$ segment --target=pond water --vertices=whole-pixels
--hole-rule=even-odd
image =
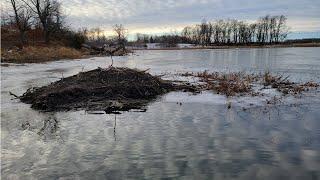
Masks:
[[[31,87],[44,85],[79,72],[107,66],[111,63],[110,57],[97,57],[88,59],[59,61],[42,64],[33,64],[1,66],[1,171],[3,179],[160,179],[164,178],[203,179],[320,179],[320,90],[308,92],[298,97],[285,97],[275,105],[266,105],[264,97],[237,97],[229,98],[209,92],[196,95],[176,92],[165,95],[148,105],[146,112],[127,112],[117,115],[109,115],[98,112],[77,111],[73,112],[44,113],[32,110],[29,105],[22,103],[10,96],[9,92],[20,95]],[[115,66],[124,66],[132,68],[147,69],[153,74],[166,74],[166,78],[174,78],[173,74],[189,71],[239,71],[260,72],[269,71],[290,76],[292,80],[299,82],[312,80],[320,83],[320,48],[276,48],[274,49],[250,49],[204,50],[136,51],[134,55],[126,57],[114,57]],[[232,107],[228,109],[226,103],[232,101]]]

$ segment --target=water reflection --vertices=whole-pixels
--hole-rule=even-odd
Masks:
[[[55,63],[43,65],[28,65],[22,69],[15,67],[2,71],[1,104],[1,137],[2,153],[1,170],[3,179],[159,179],[163,178],[174,179],[320,179],[320,153],[320,104],[319,95],[315,94],[309,98],[305,97],[276,105],[255,105],[243,106],[233,103],[228,109],[224,98],[202,94],[199,99],[192,101],[190,96],[182,95],[183,104],[170,96],[150,104],[145,112],[127,112],[120,114],[106,114],[102,112],[73,112],[43,113],[31,110],[29,105],[23,104],[16,100],[10,100],[9,91],[21,95],[29,86],[46,84],[54,79],[44,77],[60,77],[59,72],[49,70],[57,68]],[[287,71],[302,79],[316,76],[320,68],[319,50],[313,51],[304,48],[291,50],[289,49],[212,51],[166,51],[140,52],[140,56],[129,57],[115,60],[116,65],[127,65],[144,69],[150,67],[153,73],[168,71],[193,69],[197,70],[210,68],[219,70],[252,68],[257,70],[271,67],[280,72]],[[83,60],[76,62],[72,61],[63,63],[65,76],[79,72],[84,65],[86,70],[105,64],[105,59],[99,57],[96,62]],[[304,57],[305,61],[301,61],[299,57]],[[289,61],[295,57],[294,61]]]
[[[63,141],[62,137],[59,134],[59,122],[57,118],[56,117],[55,113],[41,113],[43,116],[43,120],[30,121],[29,119],[25,119],[21,124],[21,129],[24,131],[29,131],[39,135],[40,138],[45,141],[50,140],[61,140]]]
[[[58,121],[55,116],[54,114],[50,114],[44,121],[43,126],[42,126],[37,134],[39,134],[39,135],[44,137],[45,140],[48,135],[55,134],[57,132],[58,128]]]
[[[116,142],[116,113],[114,116],[114,139]]]
[[[58,177],[88,179],[92,178],[101,179],[137,178],[142,179],[172,178],[183,177],[192,179],[197,178],[205,179],[209,178],[262,179],[275,179],[301,177],[306,178],[319,177],[320,153],[320,135],[319,131],[320,123],[317,118],[319,113],[320,104],[306,105],[258,107],[254,107],[244,110],[239,107],[233,107],[229,109],[224,105],[211,105],[187,103],[181,104],[156,102],[150,106],[147,112],[124,113],[119,115],[87,114],[80,112],[47,114],[37,126],[30,122],[30,127],[38,128],[19,135],[23,140],[17,143],[9,142],[13,137],[4,138],[3,148],[6,150],[3,157],[10,162],[3,164],[3,174],[7,177],[13,176],[45,179]],[[57,134],[65,141],[58,141]],[[37,139],[34,135],[42,137]],[[107,120],[101,118],[107,116]],[[16,151],[18,155],[12,155]]]

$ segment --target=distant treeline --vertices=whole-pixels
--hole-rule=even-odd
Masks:
[[[2,42],[18,41],[23,45],[33,43],[39,39],[48,44],[51,41],[62,43],[68,46],[79,48],[83,47],[83,44],[91,44],[94,46],[102,46],[104,45],[125,47],[128,43],[127,36],[128,33],[122,24],[113,26],[115,36],[106,37],[103,29],[97,28],[83,28],[76,31],[67,26],[65,20],[66,16],[62,12],[62,5],[60,1],[56,0],[11,0],[6,2],[12,7],[7,13],[7,18],[2,18],[1,24]],[[205,46],[216,45],[260,44],[273,44],[285,41],[289,29],[286,24],[287,18],[283,15],[272,16],[268,15],[259,18],[256,22],[251,23],[234,19],[218,20],[210,22],[204,21],[199,24],[183,28],[182,32],[168,35],[150,35],[138,33],[133,44],[158,43],[166,44],[166,46],[175,46],[179,43],[185,43]]]
[[[244,21],[234,20],[219,20],[212,22],[204,21],[200,24],[185,27],[179,35],[167,35],[157,36],[142,34],[137,34],[136,38],[136,42],[141,43],[165,43],[169,44],[184,43],[188,43],[206,46],[214,44],[250,44],[254,43],[259,44],[269,44],[282,42],[286,39],[289,29],[286,24],[287,18],[283,15],[273,16],[267,15],[260,18],[254,23],[249,23]]]
[[[287,40],[284,42],[289,43],[320,43],[320,38],[306,38],[304,39],[293,39]]]

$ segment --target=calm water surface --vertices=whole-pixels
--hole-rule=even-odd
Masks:
[[[265,98],[235,97],[230,99],[208,92],[194,96],[184,93],[170,93],[149,104],[147,112],[125,112],[119,115],[93,114],[85,111],[50,113],[43,113],[32,110],[29,105],[24,104],[9,96],[9,91],[20,95],[30,87],[41,86],[79,72],[110,65],[110,58],[102,57],[88,59],[54,62],[43,64],[14,65],[1,68],[1,171],[3,179],[160,179],[164,178],[183,179],[320,179],[320,90],[307,93],[300,97],[285,97],[282,102],[275,105],[265,105]],[[137,51],[135,55],[115,58],[116,66],[144,69],[150,68],[151,74],[157,74],[207,70],[214,71],[238,71],[263,72],[267,70],[290,76],[291,80],[300,81],[312,80],[320,83],[320,48],[281,48],[277,49],[192,50],[170,51]],[[230,101],[233,105],[231,109],[227,109],[225,104]]]

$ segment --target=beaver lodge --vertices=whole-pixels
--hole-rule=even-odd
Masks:
[[[91,71],[79,73],[79,74],[66,78],[60,80],[44,87],[30,89],[20,97],[21,101],[27,103],[32,104],[32,108],[39,110],[51,111],[79,109],[94,110],[104,110],[107,112],[122,111],[141,108],[146,103],[155,98],[159,95],[165,93],[174,89],[173,84],[169,82],[141,71],[125,68],[119,68],[112,67],[105,69],[99,68]]]
[[[23,95],[19,97],[22,102],[31,104],[34,109],[46,111],[55,111],[78,110],[82,109],[92,111],[99,111],[103,110],[107,113],[118,113],[118,111],[127,111],[133,109],[142,109],[149,102],[157,98],[158,96],[171,91],[186,91],[194,93],[211,90],[219,94],[223,94],[227,96],[244,95],[244,94],[254,96],[261,95],[261,93],[253,91],[252,85],[259,84],[264,88],[270,87],[276,89],[284,95],[300,93],[319,86],[317,83],[311,82],[300,84],[292,82],[281,76],[274,76],[268,73],[258,75],[241,73],[234,73],[228,74],[215,72],[210,74],[206,71],[199,73],[190,73],[180,74],[180,76],[191,76],[199,78],[199,84],[193,84],[184,82],[164,80],[157,76],[153,76],[145,71],[141,71],[127,68],[110,67],[106,69],[99,68],[88,72],[82,72],[76,75],[66,78],[60,80],[44,87],[28,89]]]

